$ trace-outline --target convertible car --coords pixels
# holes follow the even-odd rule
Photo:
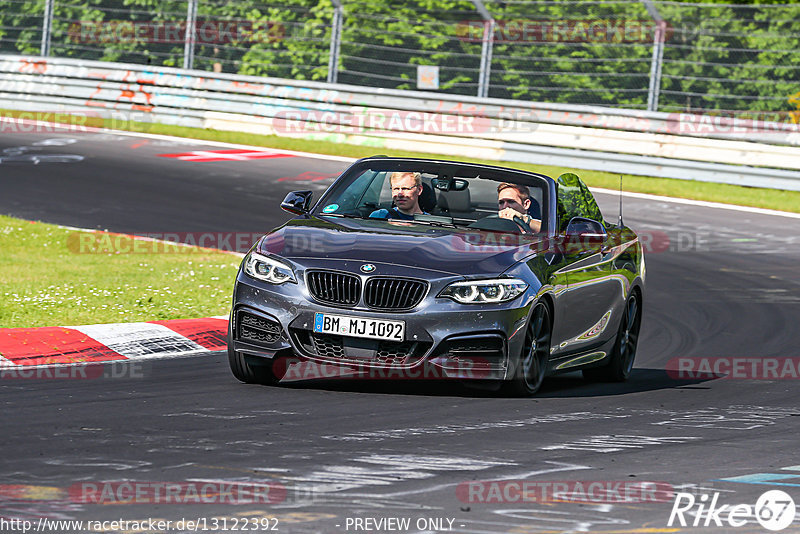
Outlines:
[[[641,322],[645,274],[643,251],[636,234],[620,222],[611,225],[604,219],[592,194],[576,174],[568,173],[553,179],[542,174],[492,166],[446,161],[377,156],[358,160],[344,172],[315,203],[309,190],[290,193],[280,206],[296,217],[259,239],[244,258],[236,279],[229,325],[228,356],[233,376],[246,383],[276,384],[298,374],[304,365],[326,370],[310,375],[367,378],[450,378],[487,384],[492,381],[510,395],[534,395],[547,375],[579,370],[590,380],[623,381],[631,374]],[[529,195],[525,214],[498,214],[498,194],[510,184],[522,185]],[[400,200],[407,209],[413,202],[394,196],[391,178],[412,173],[419,207],[416,214],[398,215]]]

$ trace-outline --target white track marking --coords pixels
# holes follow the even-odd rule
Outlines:
[[[168,354],[190,354],[208,352],[207,349],[163,325],[147,323],[117,323],[68,327],[81,332],[106,346],[112,350],[130,359],[158,358]]]
[[[472,431],[482,431],[503,428],[517,428],[546,423],[556,422],[560,423],[600,419],[620,419],[632,416],[624,414],[599,414],[588,412],[567,413],[535,416],[527,419],[494,421],[469,424],[448,424],[425,427],[411,427],[359,432],[340,435],[326,435],[321,438],[342,441],[372,441],[390,439],[405,439],[410,436],[431,435],[459,434]]]
[[[599,435],[560,444],[541,447],[538,449],[545,450],[574,450],[603,453],[616,452],[626,449],[640,449],[648,446],[672,444],[681,444],[689,442],[693,440],[700,440],[700,437],[684,436],[656,437],[632,435]]]
[[[764,215],[785,217],[790,218],[800,219],[800,213],[785,212],[776,210],[736,205],[721,203],[662,196],[650,194],[623,191],[621,196],[626,197],[666,202],[718,209],[724,209]],[[597,193],[619,196],[620,192],[618,191],[600,188],[590,187],[590,190]]]
[[[182,145],[201,144],[225,148],[237,148],[263,151],[272,147],[256,146],[198,139],[140,132],[121,131],[110,129],[81,126],[81,133],[87,133],[111,134],[129,137],[142,138],[177,142]],[[279,149],[271,149],[281,153],[295,156],[346,162],[354,162],[357,158],[312,153]],[[70,131],[74,131],[73,127],[45,121],[26,119],[18,119],[20,123],[36,126],[49,126],[58,129],[58,128]]]
[[[627,197],[676,203],[718,209],[724,209],[800,219],[800,213],[782,212],[782,211],[720,203],[661,196],[643,193],[623,192],[623,196]],[[138,132],[130,132],[104,129],[85,127],[87,131],[92,131],[98,133],[111,133],[124,136],[153,139],[190,144],[194,143],[225,148],[235,148],[251,150],[263,150],[268,147],[221,142],[154,134],[150,134]],[[273,149],[279,152],[296,156],[352,163],[358,158],[328,155],[278,149]],[[589,188],[595,193],[619,195],[618,191],[601,188]],[[43,121],[34,121],[23,119],[23,121],[32,123],[58,125],[54,123],[47,123]]]
[[[533,477],[551,473],[580,470],[592,469],[592,467],[583,465],[565,463],[554,461],[545,461],[544,463],[556,465],[556,467],[510,474],[501,476],[492,476],[493,480],[526,480]],[[456,482],[452,483],[444,483],[418,489],[388,493],[381,493],[376,495],[382,498],[392,498],[418,494],[428,493],[441,490],[447,488],[458,486],[461,482]],[[374,494],[366,494],[362,496],[367,497]],[[349,495],[358,496],[358,494],[347,494]]]

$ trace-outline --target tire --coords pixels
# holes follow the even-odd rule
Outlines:
[[[263,364],[254,365],[249,363],[245,355],[237,351],[233,350],[233,338],[230,325],[229,323],[228,341],[227,345],[229,365],[233,375],[241,382],[252,384],[277,385],[279,380],[273,372],[272,365],[273,361],[265,359]]]
[[[538,391],[546,375],[550,352],[552,328],[552,319],[550,310],[546,303],[538,301],[533,310],[526,331],[524,343],[517,363],[515,375],[511,381],[504,384],[504,393],[513,396],[532,396]]]
[[[631,373],[636,353],[641,321],[641,304],[638,293],[634,291],[627,301],[610,359],[608,363],[601,367],[586,369],[582,371],[584,378],[593,381],[616,382],[623,382],[627,380]]]

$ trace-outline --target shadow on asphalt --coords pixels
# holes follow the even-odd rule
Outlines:
[[[287,388],[376,394],[471,397],[480,398],[505,397],[498,383],[468,385],[460,381],[434,380],[402,380],[317,379],[280,384]],[[709,378],[686,380],[679,380],[669,376],[665,369],[635,368],[627,382],[621,383],[603,383],[587,381],[577,372],[546,378],[539,392],[531,399],[548,398],[602,397],[695,386],[708,382]],[[701,389],[710,389],[708,385]]]

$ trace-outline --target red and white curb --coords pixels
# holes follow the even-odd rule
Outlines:
[[[198,319],[170,320],[135,323],[125,323],[59,327],[21,328],[0,328],[0,368],[17,368],[23,366],[43,366],[178,357],[226,349],[228,317],[210,317]]]

